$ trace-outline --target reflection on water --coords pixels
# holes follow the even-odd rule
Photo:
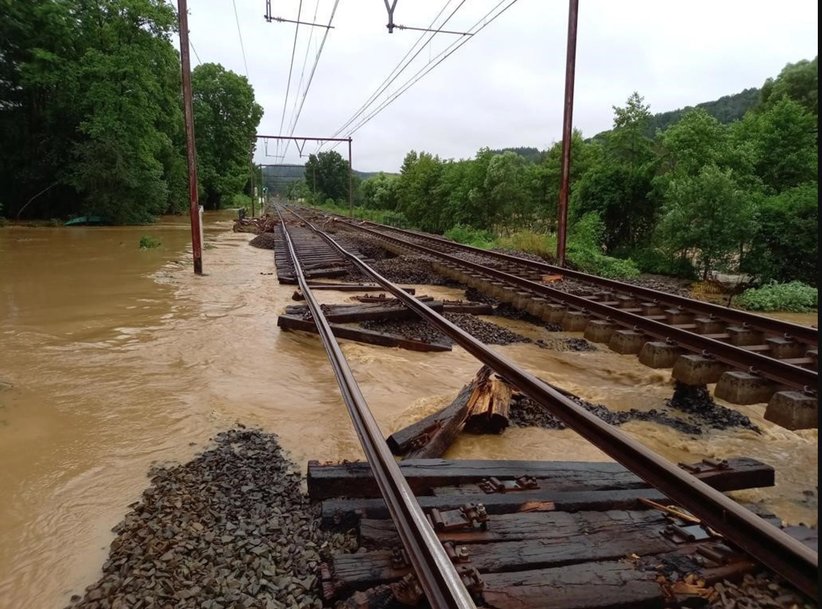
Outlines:
[[[271,252],[248,247],[249,235],[231,233],[228,214],[206,219],[203,277],[192,275],[187,219],[174,217],[149,227],[3,228],[0,235],[0,489],[0,608],[58,608],[97,577],[113,535],[110,531],[147,484],[146,472],[153,461],[187,460],[208,443],[209,437],[239,421],[275,432],[302,468],[308,459],[363,458],[320,342],[312,335],[278,331],[276,314],[291,302],[292,287],[277,285]],[[746,454],[777,466],[777,488],[739,493],[745,500],[762,501],[787,521],[816,523],[816,503],[802,504],[802,491],[817,486],[817,431],[789,432],[762,420],[764,405],[741,407],[765,432],[717,431],[695,439],[651,423],[633,422],[623,429],[676,462]],[[480,365],[460,347],[449,353],[427,354],[347,343],[342,346],[380,425],[386,435],[447,403]],[[672,392],[668,372],[641,367],[633,356],[619,356],[604,350],[583,353],[553,352],[525,344],[496,348],[548,381],[615,409],[658,407]],[[498,437],[462,436],[448,454],[450,458],[607,459],[569,430],[510,429]],[[455,298],[460,294],[447,288],[418,287],[418,293]],[[142,251],[137,246],[143,234],[160,239],[161,247]],[[516,321],[495,320],[535,337],[546,336]],[[324,292],[325,302],[348,300],[350,294]]]

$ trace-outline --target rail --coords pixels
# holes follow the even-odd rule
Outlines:
[[[521,369],[511,360],[489,349],[482,343],[385,278],[338,244],[332,237],[292,211],[299,218],[362,271],[371,276],[410,309],[437,328],[536,402],[540,403],[572,429],[638,476],[701,519],[742,550],[789,581],[808,596],[818,598],[818,554],[786,533],[644,446],[623,432],[606,423],[533,375]]]
[[[361,221],[362,224],[411,236],[415,238],[437,242],[452,248],[518,264],[548,273],[564,275],[571,278],[601,286],[605,288],[628,292],[662,302],[714,316],[715,318],[737,323],[745,323],[775,334],[787,334],[796,339],[814,345],[818,343],[818,329],[747,312],[733,310],[719,305],[663,292],[640,286],[598,276],[542,262],[527,259],[501,252],[493,252],[432,235],[422,235],[413,231],[382,225],[368,221]],[[339,219],[358,228],[356,224],[344,218]]]
[[[294,264],[295,275],[308,305],[333,369],[345,403],[368,462],[423,590],[431,606],[436,609],[475,609],[475,605],[445,550],[423,512],[391,453],[325,317],[304,276],[284,219],[278,210],[286,243]]]
[[[580,309],[586,309],[605,319],[609,319],[637,329],[659,340],[672,341],[690,352],[705,354],[733,367],[741,367],[780,384],[797,389],[812,391],[816,390],[818,375],[816,371],[802,367],[661,322],[552,288],[546,285],[496,269],[491,268],[450,255],[419,244],[412,243],[343,220],[341,221],[363,231],[455,264],[493,277],[511,284],[517,285],[551,299],[562,301]]]

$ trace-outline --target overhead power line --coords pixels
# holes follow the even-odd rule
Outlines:
[[[336,136],[357,120],[379,97],[405,70],[422,51],[425,47],[433,38],[436,33],[431,33],[426,42],[421,45],[409,60],[409,56],[426,36],[425,32],[419,36],[415,42],[389,74],[360,107],[334,134]],[[452,0],[447,0],[443,6],[431,22],[428,28],[433,28],[434,25],[450,4]],[[460,3],[439,26],[440,29],[447,23],[462,6],[466,0],[462,0]]]
[[[236,4],[236,0],[232,0],[235,18],[239,39],[242,55],[246,78],[249,79],[249,75],[243,39],[240,25],[238,15]]]
[[[198,64],[198,65],[203,63],[202,62],[191,40],[190,35],[189,34],[189,44],[197,60]]]
[[[299,107],[290,126],[289,136],[293,136],[309,91],[321,56],[335,15],[340,0],[335,0],[328,23],[328,27],[325,31],[318,50],[315,56],[314,62],[304,91],[300,103]],[[286,142],[284,156],[287,152],[291,139]]]
[[[391,94],[372,112],[346,133],[348,138],[371,120],[389,105],[436,67],[470,40],[474,36],[462,38],[454,42],[438,55],[431,60],[413,76]],[[467,31],[473,34],[479,33],[483,29],[489,25],[512,6],[518,0],[512,0],[489,19],[488,17],[506,1],[502,0]]]
[[[285,120],[285,116],[290,89],[291,82],[298,35],[299,31],[299,23],[296,24],[293,43],[286,91],[283,103],[283,108],[278,135],[283,135],[283,125]],[[297,21],[300,21],[303,0],[300,0],[298,8],[298,12]]]

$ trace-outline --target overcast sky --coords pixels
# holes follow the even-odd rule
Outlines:
[[[622,106],[634,90],[641,94],[653,113],[676,109],[762,85],[766,78],[776,76],[786,64],[815,57],[818,51],[817,0],[758,1],[754,0],[580,0],[573,123],[587,138],[612,126],[613,106]],[[351,136],[355,169],[366,171],[397,171],[406,153],[413,148],[456,159],[472,157],[480,147],[533,146],[542,149],[561,139],[568,10],[568,0],[519,0]],[[302,97],[325,29],[300,26],[282,130],[281,125],[296,25],[264,20],[265,0],[235,0],[246,60],[243,56],[232,0],[188,0],[190,37],[197,56],[191,62],[217,62],[238,73],[248,75],[264,112],[259,133],[288,135],[296,106]],[[323,137],[335,134],[392,72],[419,38],[431,35],[409,30],[386,33],[387,14],[383,0],[339,0],[336,13],[293,135]],[[426,28],[445,5],[438,23],[460,6],[444,29],[467,31],[495,6],[506,7],[510,0],[438,0],[397,0],[394,23]],[[467,38],[449,34],[437,34],[378,100],[373,109],[451,45]],[[270,142],[267,149],[260,143],[254,160],[259,163],[303,163],[293,142],[285,156]],[[328,22],[335,0],[302,0],[302,21]],[[301,0],[271,0],[273,16],[296,20]],[[317,145],[307,144],[303,153],[314,152]],[[346,156],[345,143],[336,149]]]

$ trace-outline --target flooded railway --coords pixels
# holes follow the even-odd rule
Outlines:
[[[7,228],[0,230],[0,337],[0,459],[4,465],[0,478],[0,599],[10,607],[58,607],[96,578],[113,536],[111,530],[147,485],[146,473],[153,462],[186,461],[204,447],[211,437],[239,422],[276,433],[292,459],[303,466],[310,459],[362,459],[361,452],[321,346],[313,335],[279,332],[276,315],[290,303],[294,288],[276,283],[272,252],[247,246],[251,235],[232,233],[229,214],[207,219],[203,278],[192,275],[186,245],[190,235],[186,219],[166,219],[151,227],[109,228]],[[735,429],[692,436],[649,422],[630,422],[622,429],[674,462],[743,455],[762,460],[776,468],[776,487],[738,492],[747,500],[760,502],[786,522],[816,525],[817,430],[788,431],[763,419],[764,405],[732,407],[749,416],[763,432]],[[381,348],[343,341],[342,348],[385,435],[445,405],[476,371],[476,361],[461,349],[435,354]],[[620,356],[603,348],[583,353],[542,349],[533,344],[513,344],[496,348],[558,386],[614,410],[656,408],[671,395],[670,371],[644,368],[632,356]],[[571,431],[512,427],[501,436],[461,436],[448,453],[448,458],[476,458],[609,460]],[[419,292],[440,298],[460,298],[461,289],[415,285]],[[495,318],[494,322],[538,339],[541,331],[522,322]],[[163,242],[159,249],[139,250],[138,242],[147,233]],[[323,302],[345,302],[348,295],[328,293]]]

